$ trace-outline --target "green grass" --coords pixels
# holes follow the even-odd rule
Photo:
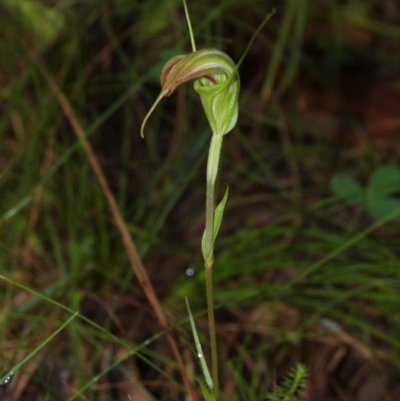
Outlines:
[[[141,388],[150,400],[179,400],[184,398],[185,390],[164,335],[158,324],[130,265],[120,237],[90,164],[48,85],[44,73],[49,73],[66,94],[95,151],[179,343],[190,376],[200,375],[183,297],[187,296],[207,356],[206,300],[200,243],[204,225],[205,166],[210,133],[190,83],[173,97],[163,100],[147,127],[146,140],[140,139],[139,124],[160,90],[153,66],[161,67],[161,52],[190,52],[190,44],[180,1],[150,2],[96,0],[88,3],[39,2],[62,28],[41,31],[32,16],[33,27],[3,3],[0,9],[12,17],[0,26],[0,378],[5,379],[9,371],[19,371],[9,385],[0,388],[5,394],[25,378],[36,399],[101,400],[127,399]],[[277,7],[277,15],[261,33],[240,70],[242,87],[238,127],[226,136],[219,179],[220,196],[226,182],[231,188],[220,236],[215,244],[214,294],[220,359],[221,400],[259,400],[300,360],[308,366],[312,374],[318,355],[306,352],[324,333],[339,339],[339,343],[359,351],[363,346],[377,357],[368,362],[377,367],[378,359],[393,367],[400,359],[399,223],[372,218],[361,206],[349,205],[330,192],[329,179],[336,174],[347,174],[365,183],[381,165],[399,164],[395,132],[382,132],[382,142],[372,136],[339,83],[354,69],[373,66],[362,85],[376,84],[379,72],[398,70],[400,61],[393,49],[400,40],[399,26],[383,17],[374,2],[365,0],[357,13],[349,13],[356,2],[317,7],[314,1],[274,4],[254,0],[188,3],[198,46],[219,46],[237,62],[252,34],[270,8]],[[399,77],[395,75],[381,86],[398,97]],[[375,41],[359,41],[350,35],[360,29]],[[266,315],[260,322],[253,316],[261,305]],[[345,381],[340,381],[348,397],[354,397]],[[341,342],[343,332],[353,338],[352,343]],[[186,268],[194,268],[194,277],[187,277]],[[312,94],[320,94],[316,109]],[[17,398],[23,401],[26,384]],[[383,395],[393,389],[384,386]]]

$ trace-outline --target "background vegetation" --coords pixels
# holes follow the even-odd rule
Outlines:
[[[91,0],[87,1],[7,0],[1,1],[0,50],[0,275],[0,397],[4,400],[183,400],[187,396],[163,331],[134,273],[114,218],[88,158],[76,136],[74,118],[82,126],[118,204],[175,337],[189,378],[199,373],[184,300],[187,295],[204,345],[207,341],[204,282],[200,243],[204,225],[205,160],[211,132],[190,83],[162,102],[147,127],[146,141],[139,137],[140,123],[159,91],[158,74],[169,56],[191,51],[181,0]],[[278,2],[263,0],[190,1],[189,6],[198,46],[216,46],[238,60],[254,30],[273,7],[278,11],[260,34],[240,70],[242,88],[238,126],[226,137],[220,180],[221,194],[227,182],[231,191],[216,248],[215,283],[217,329],[221,366],[222,400],[262,400],[299,360],[309,368],[309,379],[302,400],[400,400],[400,261],[398,210],[400,118],[400,5],[394,0],[292,1]],[[56,91],[62,91],[73,112],[68,115]]]

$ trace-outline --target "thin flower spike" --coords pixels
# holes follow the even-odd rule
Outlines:
[[[206,48],[191,53],[187,55],[182,55],[174,57],[167,62],[163,68],[160,79],[162,89],[159,96],[144,119],[141,128],[141,135],[144,136],[144,127],[149,117],[157,105],[163,97],[171,95],[179,85],[190,80],[195,79],[194,89],[200,94],[203,107],[214,135],[224,135],[230,131],[235,125],[238,117],[238,99],[240,82],[236,67],[232,60],[224,53],[216,49]]]

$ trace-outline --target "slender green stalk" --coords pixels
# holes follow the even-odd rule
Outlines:
[[[210,339],[211,357],[211,369],[213,385],[213,388],[215,400],[218,400],[219,389],[218,368],[218,361],[217,346],[215,324],[214,310],[213,287],[213,277],[212,272],[213,266],[213,262],[209,263],[205,262],[206,287],[207,305],[209,328]]]
[[[208,159],[206,185],[206,213],[205,236],[205,263],[211,265],[213,264],[213,254],[214,232],[214,223],[215,201],[215,186],[218,170],[221,148],[223,139],[223,135],[217,135],[213,134],[211,140]]]
[[[214,260],[213,250],[214,236],[215,186],[222,144],[223,136],[213,134],[211,140],[207,168],[206,199],[206,216],[205,239],[205,256],[206,290],[210,338],[212,373],[212,377],[214,388],[214,395],[216,400],[218,400],[219,387],[218,374],[218,360],[216,336],[214,312],[213,283],[213,277],[212,272]]]
[[[194,38],[193,31],[192,27],[189,13],[187,5],[186,0],[183,0],[183,4],[185,12],[185,14],[188,26],[190,38],[191,40],[192,51],[194,52],[196,51],[196,47]]]

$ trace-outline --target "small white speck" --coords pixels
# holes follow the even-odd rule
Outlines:
[[[337,333],[341,331],[341,329],[339,325],[335,322],[330,319],[326,318],[321,318],[320,320],[319,318],[319,323],[325,328],[333,332],[335,332]]]
[[[1,386],[3,386],[7,385],[12,381],[14,374],[13,372],[10,372],[8,376],[5,378],[1,384]]]
[[[186,275],[190,277],[194,276],[195,272],[193,268],[188,268],[186,271]]]

